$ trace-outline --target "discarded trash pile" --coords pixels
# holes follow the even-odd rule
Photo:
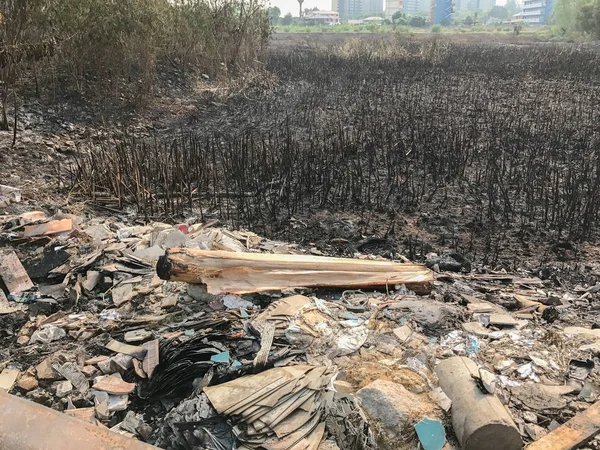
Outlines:
[[[427,255],[427,266],[362,255],[350,260],[310,255],[294,245],[266,240],[250,232],[226,230],[192,222],[175,226],[160,223],[130,226],[111,219],[85,220],[65,213],[49,218],[41,211],[0,216],[2,234],[0,252],[0,389],[65,413],[65,427],[82,427],[72,417],[166,449],[203,449],[260,448],[272,450],[415,448],[417,439],[425,450],[452,445],[468,449],[493,448],[516,449],[533,440],[529,448],[574,448],[585,442],[597,449],[594,437],[600,428],[597,357],[600,353],[600,334],[593,315],[585,316],[599,296],[599,286],[585,287],[545,282],[525,272],[518,274],[476,272],[458,255]],[[0,407],[10,401],[3,393]]]

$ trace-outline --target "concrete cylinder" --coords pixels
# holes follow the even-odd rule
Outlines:
[[[454,431],[463,450],[520,450],[523,446],[522,440],[509,412],[495,395],[482,392],[471,375],[478,377],[478,367],[472,360],[466,357],[452,357],[438,364],[435,371],[439,381],[439,385],[452,402],[451,412]]]

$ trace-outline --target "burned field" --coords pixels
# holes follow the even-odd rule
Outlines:
[[[115,124],[66,126],[64,131],[27,129],[13,157],[4,156],[0,186],[0,448],[36,448],[43,434],[49,450],[79,448],[328,450],[495,449],[600,448],[600,356],[600,269],[597,261],[600,215],[600,49],[593,46],[430,36],[334,37],[273,39],[261,71],[248,72],[242,83],[225,86],[204,77],[199,92],[159,99],[182,113],[163,116],[165,110],[140,112],[129,128]],[[49,164],[32,164],[34,156]]]
[[[191,214],[220,219],[236,227],[248,227],[262,234],[295,241],[316,242],[322,238],[349,238],[360,233],[393,239],[412,258],[431,249],[450,248],[486,264],[510,265],[516,254],[537,261],[553,260],[552,246],[569,241],[594,239],[597,235],[600,180],[598,171],[599,53],[594,47],[542,44],[455,43],[434,38],[404,41],[383,40],[366,43],[351,39],[336,43],[271,51],[267,67],[280,81],[274,89],[255,89],[233,99],[206,101],[176,135],[143,140],[138,138],[94,152],[81,159],[71,178],[83,193],[110,208],[133,205],[143,218],[182,217]],[[344,226],[319,226],[323,218],[355,221],[352,232],[337,231]],[[567,259],[578,257],[567,252]]]

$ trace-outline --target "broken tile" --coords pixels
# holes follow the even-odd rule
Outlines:
[[[0,276],[10,295],[15,295],[27,290],[31,289],[34,285],[14,251],[6,251],[4,252],[0,252]]]
[[[135,388],[135,384],[126,382],[119,377],[111,375],[95,383],[93,386],[94,389],[104,391],[110,394],[117,395],[123,395],[131,393]]]
[[[0,389],[1,389],[7,392],[11,390],[20,372],[19,370],[5,368],[0,374]]]
[[[110,350],[116,353],[121,353],[135,357],[139,359],[143,358],[147,351],[146,349],[140,346],[135,346],[119,342],[113,339],[111,339],[106,345],[105,347]]]

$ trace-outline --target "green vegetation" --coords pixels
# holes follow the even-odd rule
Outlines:
[[[552,20],[554,29],[560,36],[575,37],[588,37],[594,39],[600,39],[600,0],[557,0],[556,3]]]

